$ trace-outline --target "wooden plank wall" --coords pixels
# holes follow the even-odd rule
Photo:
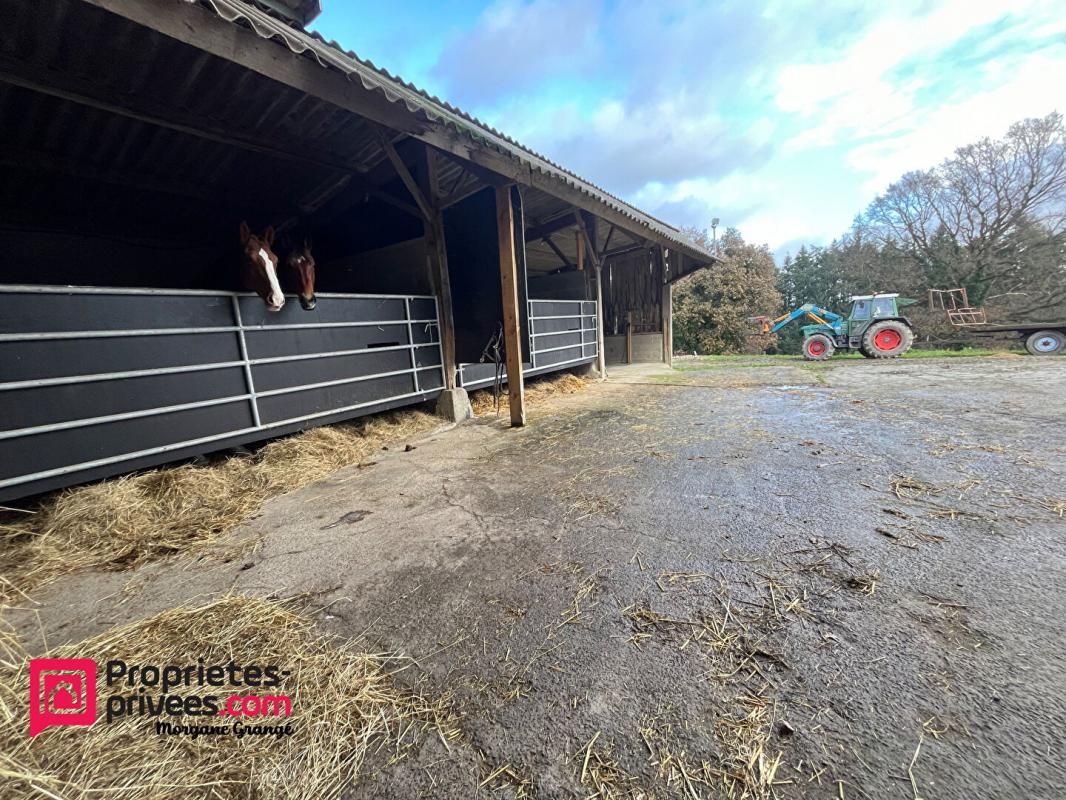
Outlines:
[[[604,318],[606,335],[625,335],[627,318],[632,318],[633,333],[645,333],[660,332],[662,328],[661,308],[663,279],[662,265],[657,250],[642,250],[610,258],[604,266]]]

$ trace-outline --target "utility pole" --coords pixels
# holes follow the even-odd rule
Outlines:
[[[711,220],[712,233],[713,241],[713,251],[714,255],[718,255],[717,241],[716,230],[718,226],[720,221],[718,217],[716,217]]]

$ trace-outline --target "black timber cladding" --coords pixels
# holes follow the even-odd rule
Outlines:
[[[306,313],[293,301],[280,313],[271,315],[257,297],[227,293],[142,291],[0,286],[0,499],[7,499],[305,428],[435,398],[443,384],[436,304],[434,298],[411,296],[320,295],[317,310]]]

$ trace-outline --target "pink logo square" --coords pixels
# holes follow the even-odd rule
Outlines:
[[[69,725],[90,726],[96,721],[96,663],[90,659],[30,659],[30,737],[35,736],[48,727]]]

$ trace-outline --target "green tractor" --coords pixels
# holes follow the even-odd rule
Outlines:
[[[766,317],[753,318],[760,324],[762,333],[774,333],[796,319],[806,315],[815,323],[803,326],[804,337],[802,351],[805,360],[823,361],[829,358],[838,350],[860,352],[864,357],[881,359],[901,357],[912,347],[914,336],[913,327],[908,319],[900,314],[899,308],[914,304],[916,300],[901,297],[897,294],[875,294],[850,297],[852,308],[847,318],[812,304],[806,304],[773,320]]]

